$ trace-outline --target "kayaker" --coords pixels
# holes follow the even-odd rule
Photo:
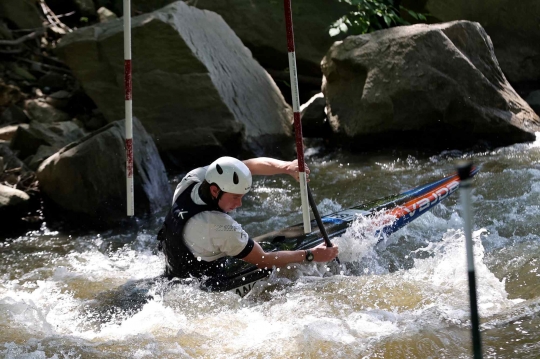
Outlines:
[[[288,162],[270,158],[255,158],[242,161],[232,157],[221,157],[208,166],[195,169],[189,172],[178,185],[173,196],[172,207],[165,219],[163,227],[158,236],[166,261],[165,274],[168,278],[182,278],[207,276],[211,277],[218,276],[223,270],[216,260],[226,256],[237,258],[256,265],[260,268],[282,267],[292,263],[311,262],[327,262],[333,260],[338,254],[338,246],[326,247],[324,243],[310,250],[281,251],[266,253],[258,243],[254,242],[236,221],[228,213],[242,205],[242,197],[251,190],[252,182],[252,175],[264,175],[287,174],[298,180],[298,160]]]

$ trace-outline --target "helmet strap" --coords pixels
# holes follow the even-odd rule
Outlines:
[[[219,191],[218,195],[215,200],[216,204],[217,205],[219,201],[225,192],[223,192],[220,188]]]
[[[219,190],[218,194],[216,198],[213,198],[212,193],[211,195],[210,187],[211,185],[206,182],[204,183],[199,188],[199,195],[204,202],[213,207],[217,210],[223,212],[219,206],[218,203],[224,192],[216,185],[216,186]],[[211,184],[214,185],[216,184]]]

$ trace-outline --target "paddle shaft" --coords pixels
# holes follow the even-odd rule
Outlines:
[[[319,214],[318,209],[312,195],[309,185],[307,185],[307,189],[309,202],[315,218],[319,228],[327,247],[333,247],[333,245],[329,238],[325,228],[322,222],[322,220]],[[339,259],[340,258],[336,257],[336,263],[341,264]]]
[[[481,343],[480,328],[479,330],[480,323],[478,310],[476,284],[476,280],[474,264],[474,256],[472,238],[472,227],[471,194],[472,180],[470,174],[472,167],[472,163],[468,162],[458,166],[458,174],[460,178],[460,191],[463,215],[464,219],[464,227],[466,243],[467,259],[468,272],[469,292],[471,316],[473,353],[475,359],[482,359]]]
[[[296,146],[299,172],[300,191],[303,216],[304,233],[311,233],[311,219],[309,213],[307,179],[305,167],[302,128],[301,124],[300,111],[298,82],[296,64],[294,38],[292,15],[291,4],[291,0],[284,0],[285,19],[286,27],[287,42],[289,66],[290,78],[290,82],[292,97],[294,125]]]

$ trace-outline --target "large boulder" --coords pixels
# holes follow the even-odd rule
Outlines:
[[[288,60],[284,10],[284,1],[223,0],[197,0],[186,2],[202,9],[209,10],[219,14],[248,48],[252,51],[253,55],[264,68],[277,70],[281,71],[289,67]],[[338,35],[335,39],[329,36],[329,26],[355,8],[346,2],[323,0],[293,0],[292,9],[298,71],[300,75],[321,77],[320,62],[329,48],[335,40],[341,39]],[[132,12],[148,12],[156,10],[176,0],[132,0]],[[106,6],[110,6],[118,15],[122,15],[122,0],[96,0]]]
[[[401,140],[408,144],[451,145],[470,144],[484,139],[494,144],[505,144],[535,139],[534,131],[540,131],[540,119],[523,99],[519,97],[506,80],[497,62],[490,39],[479,24],[466,21],[458,21],[444,24],[404,26],[348,38],[342,42],[335,43],[323,60],[322,67],[324,75],[323,89],[327,102],[328,115],[334,131],[346,137],[362,137],[362,141],[355,141],[366,145],[380,145],[384,139]]]
[[[117,225],[126,219],[126,184],[124,139],[125,129],[124,121],[116,121],[74,143],[67,146],[43,162],[37,171],[37,175],[42,193],[49,199],[48,207],[60,212],[62,218],[92,226],[109,227]],[[134,135],[134,179],[135,213],[138,217],[154,213],[170,203],[171,191],[163,164],[158,154],[156,146],[139,121],[134,119],[133,127]]]
[[[482,25],[492,40],[498,61],[505,75],[512,84],[533,82],[540,83],[540,33],[539,29],[540,9],[540,0],[522,0],[518,1],[506,0],[455,0],[451,1],[445,0],[403,0],[402,5],[430,14],[430,20],[446,22],[457,20],[466,20],[478,22]]]
[[[292,113],[275,84],[264,70],[252,57],[250,52],[219,15],[177,2],[158,11],[133,18],[133,111],[156,141],[157,147],[181,166],[186,166],[211,160],[223,153],[237,154],[246,149],[253,151],[277,147],[275,141],[290,138]],[[119,19],[79,30],[63,38],[58,50],[59,55],[68,64],[88,95],[92,98],[109,122],[124,117],[123,23]]]

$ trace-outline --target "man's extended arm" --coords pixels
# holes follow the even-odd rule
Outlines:
[[[305,259],[305,250],[287,251],[265,252],[258,243],[254,242],[254,246],[248,255],[241,259],[245,261],[257,265],[258,268],[272,268],[273,266],[280,267],[293,263],[302,263]],[[328,262],[335,258],[338,254],[338,246],[328,247],[323,243],[311,250],[314,256],[314,262]]]
[[[257,158],[254,158],[242,161],[249,169],[253,175],[266,175],[287,174],[298,180],[298,164],[297,160],[289,161],[283,161],[271,158],[265,157],[261,157]],[[306,165],[306,174],[309,174],[309,169]]]

